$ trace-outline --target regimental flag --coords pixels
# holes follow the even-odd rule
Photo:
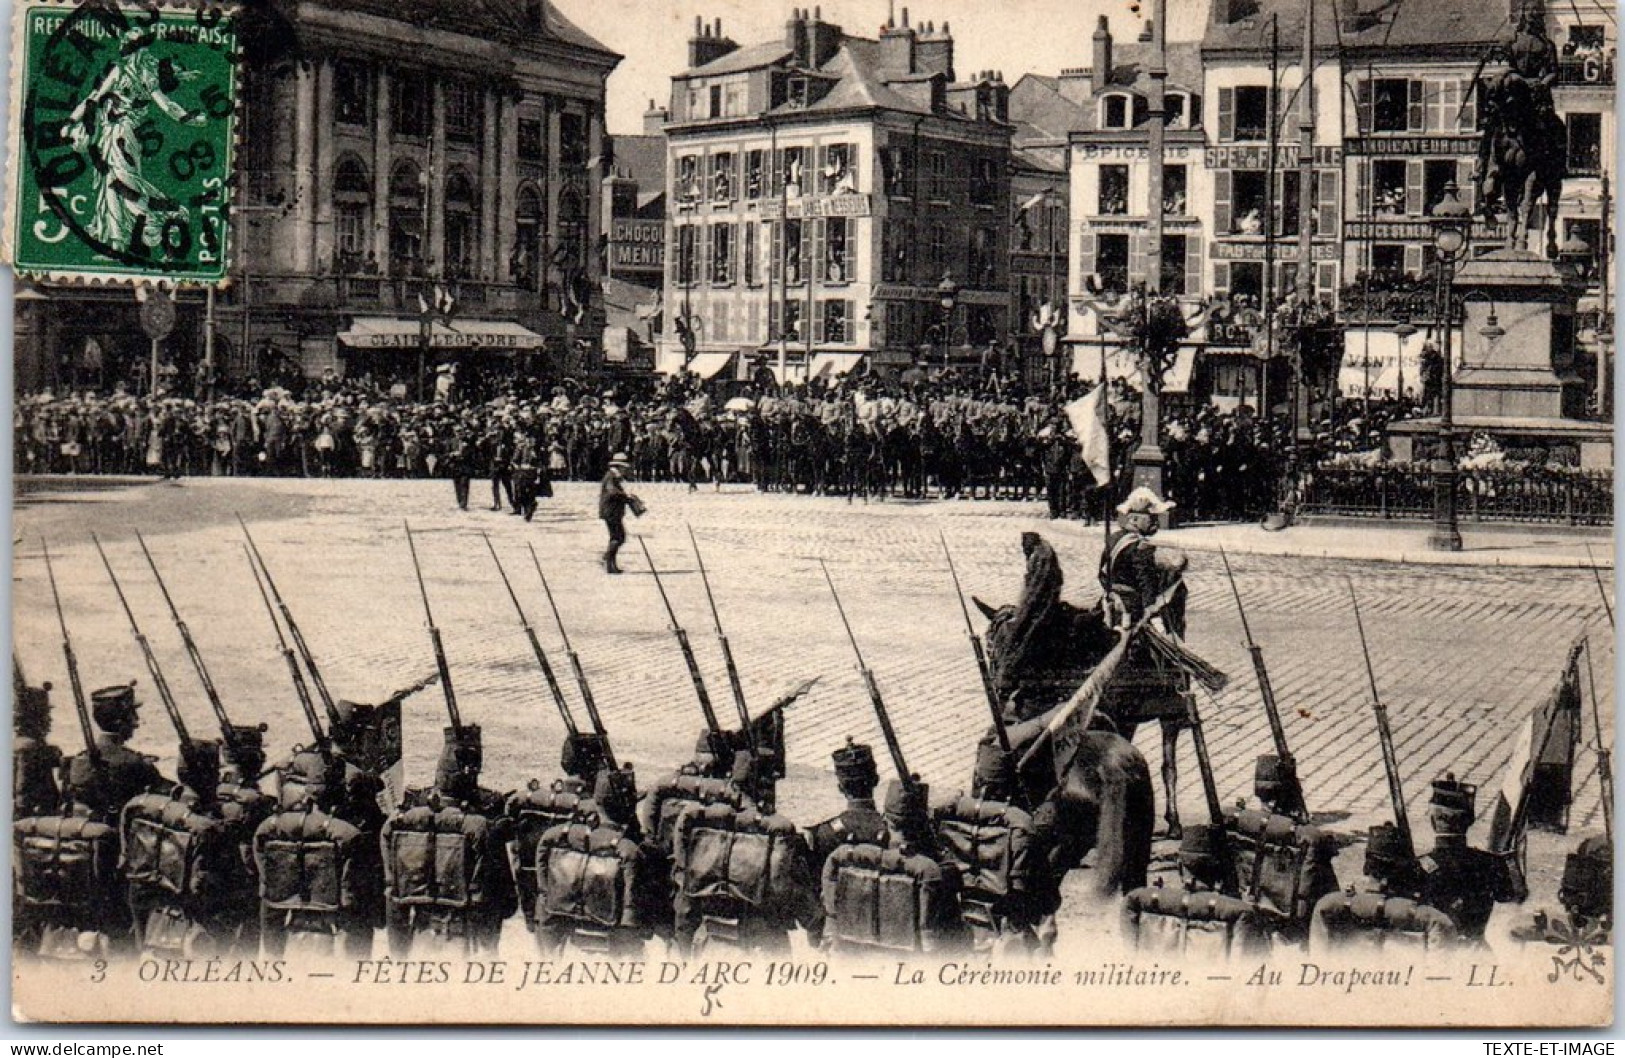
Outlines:
[[[1581,690],[1578,660],[1587,643],[1583,636],[1571,646],[1558,684],[1548,699],[1533,710],[1518,736],[1491,814],[1488,844],[1490,851],[1506,854],[1520,872],[1526,829],[1532,823],[1544,829],[1566,829],[1568,807],[1572,801],[1573,760],[1580,736]]]
[[[1085,396],[1066,405],[1065,412],[1080,446],[1083,460],[1099,488],[1106,486],[1112,479],[1109,436],[1106,420],[1106,386],[1098,386]]]

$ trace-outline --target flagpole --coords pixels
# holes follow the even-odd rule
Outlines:
[[[1106,427],[1106,451],[1108,471],[1112,470],[1111,455],[1112,439],[1111,408],[1109,398],[1107,365],[1108,347],[1102,343],[1101,348],[1100,384],[1101,390],[1101,415]],[[1102,505],[1103,549],[1109,545],[1111,530],[1111,497],[1110,486],[1115,477],[1108,472],[1108,481],[1101,487],[1103,501]]]

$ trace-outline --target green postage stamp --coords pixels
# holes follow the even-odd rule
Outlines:
[[[237,27],[233,9],[207,2],[171,6],[91,0],[74,3],[20,1],[15,7],[6,254],[21,275],[210,285],[226,279],[239,81]]]

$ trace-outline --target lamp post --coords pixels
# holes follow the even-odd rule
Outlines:
[[[1438,318],[1438,332],[1441,336],[1443,359],[1438,448],[1431,466],[1434,495],[1434,526],[1429,538],[1430,549],[1444,551],[1459,551],[1463,548],[1457,520],[1456,497],[1457,472],[1453,412],[1452,292],[1455,264],[1465,253],[1471,230],[1471,212],[1460,200],[1457,187],[1452,180],[1445,188],[1443,199],[1432,214],[1433,240],[1440,267]]]
[[[950,273],[945,273],[942,280],[936,288],[940,305],[943,311],[942,336],[943,367],[946,372],[950,365],[950,346],[953,318],[957,303],[957,298],[960,288],[953,280]]]

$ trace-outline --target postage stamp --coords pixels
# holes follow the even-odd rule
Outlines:
[[[90,0],[81,4],[19,2],[14,12],[14,122],[10,146],[8,255],[21,275],[159,280],[197,284],[217,282],[226,277],[238,86],[237,24],[232,10],[212,3],[171,8]]]

